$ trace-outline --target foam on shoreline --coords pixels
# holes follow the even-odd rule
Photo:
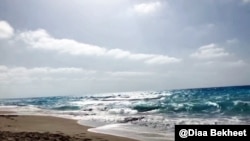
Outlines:
[[[109,124],[107,125],[101,126],[93,128],[88,129],[88,131],[98,133],[113,135],[123,137],[127,137],[132,138],[137,140],[146,141],[161,141],[174,140],[174,136],[173,133],[169,133],[165,132],[156,133],[155,131],[152,131],[147,128],[146,128],[135,126],[131,124]]]

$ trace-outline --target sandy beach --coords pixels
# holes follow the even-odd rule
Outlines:
[[[135,140],[127,138],[120,137],[108,135],[103,134],[93,133],[87,131],[90,127],[80,125],[76,123],[76,121],[68,119],[54,117],[44,116],[28,116],[8,114],[8,112],[0,112],[0,141],[34,141],[32,140],[40,141],[135,141]]]

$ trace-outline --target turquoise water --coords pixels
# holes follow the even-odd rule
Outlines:
[[[118,93],[109,93],[94,95],[73,96],[55,97],[26,98],[18,99],[4,99],[0,100],[0,108],[16,111],[23,114],[46,114],[76,119],[83,123],[87,121],[97,122],[101,125],[116,124],[131,124],[140,127],[144,127],[164,132],[167,131],[173,132],[175,124],[250,124],[250,86],[235,86],[233,87],[204,88],[194,89],[183,89],[177,90],[155,91],[134,92]]]
[[[14,99],[10,99],[0,100],[0,104],[3,105],[27,106],[32,105],[42,109],[59,110],[63,111],[72,110],[86,110],[91,109],[91,103],[81,105],[77,104],[73,104],[78,102],[105,101],[108,103],[102,110],[106,110],[106,111],[117,108],[127,108],[131,110],[135,110],[139,113],[143,113],[155,110],[159,113],[170,115],[171,114],[176,115],[174,114],[201,115],[234,115],[238,115],[242,116],[246,115],[250,115],[250,86],[238,86],[236,87],[225,87],[211,88],[189,89],[178,90],[147,92],[116,93],[107,94],[90,96],[83,96],[75,97],[71,96],[65,97],[48,97],[32,98]],[[128,105],[122,105],[122,101],[128,101],[131,103]],[[120,101],[120,104],[117,104],[117,101]],[[115,104],[111,104],[113,100]]]

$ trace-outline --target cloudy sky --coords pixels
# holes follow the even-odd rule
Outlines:
[[[24,0],[20,1],[0,0],[0,98],[63,95],[81,95],[97,93],[133,91],[158,90],[235,85],[250,85],[250,27],[250,0],[120,0]]]

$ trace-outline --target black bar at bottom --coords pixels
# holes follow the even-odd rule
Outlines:
[[[223,139],[236,139],[240,141],[250,141],[250,125],[175,125],[175,141],[196,141],[204,139],[211,139],[216,140]]]

